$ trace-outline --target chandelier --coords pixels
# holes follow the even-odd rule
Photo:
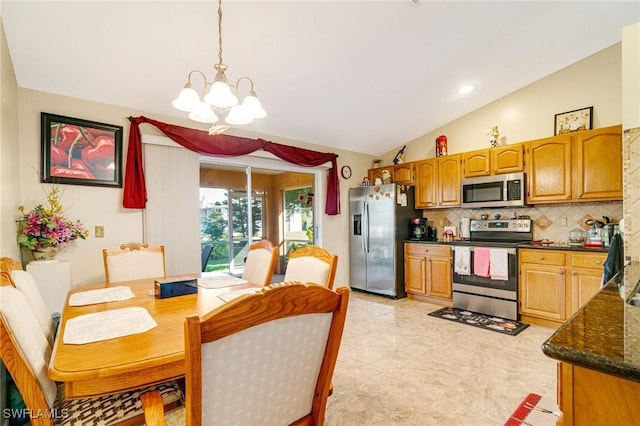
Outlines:
[[[247,77],[242,77],[238,79],[235,85],[229,83],[225,73],[228,67],[222,62],[222,13],[221,0],[218,0],[218,43],[219,47],[218,54],[218,63],[212,67],[216,70],[216,74],[212,82],[207,79],[204,73],[198,70],[194,70],[189,73],[187,82],[177,98],[172,101],[172,105],[179,110],[189,112],[188,117],[192,120],[204,123],[217,123],[219,115],[226,114],[225,123],[232,125],[250,124],[254,119],[266,117],[266,113],[255,93],[253,80]],[[204,81],[202,99],[191,83],[192,75],[200,75]],[[238,98],[238,90],[241,81],[247,81],[250,85],[248,93],[240,104]],[[228,126],[213,125],[208,132],[216,134],[224,130]]]

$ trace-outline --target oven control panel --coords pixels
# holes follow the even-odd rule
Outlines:
[[[521,232],[526,233],[531,232],[531,226],[532,224],[531,219],[524,219],[494,220],[489,219],[485,220],[470,220],[470,232],[485,232],[489,231],[496,232]]]

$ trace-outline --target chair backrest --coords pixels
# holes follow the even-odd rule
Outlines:
[[[213,249],[213,245],[212,244],[208,244],[202,247],[201,256],[201,263],[202,267],[200,271],[205,272],[206,267],[209,260],[209,258]]]
[[[18,260],[8,257],[0,257],[0,272],[5,272],[9,274],[14,270],[23,270],[22,263]]]
[[[313,282],[327,286],[329,289],[333,289],[338,259],[338,255],[333,255],[321,247],[310,245],[290,252],[284,278],[284,281],[290,281]]]
[[[343,286],[335,292],[317,284],[282,283],[265,286],[259,293],[244,295],[201,317],[191,315],[185,319],[186,395],[186,424],[197,426],[204,424],[290,424],[296,422],[307,424],[323,424],[327,399],[344,326],[350,290]]]
[[[105,275],[105,280],[107,283],[148,278],[160,278],[165,277],[165,257],[164,246],[153,246],[146,243],[128,243],[122,244],[119,248],[111,249],[103,249],[103,255]]]
[[[251,244],[249,249],[242,276],[242,278],[252,283],[266,285],[270,284],[276,265],[278,252],[269,240],[262,240]]]
[[[0,356],[2,360],[18,388],[28,409],[32,412],[46,413],[54,406],[57,390],[55,382],[48,377],[48,367],[51,355],[51,347],[41,331],[25,297],[19,290],[10,286],[1,286],[0,291]],[[53,425],[52,421],[44,416],[32,419],[32,425]]]
[[[13,282],[9,273],[4,271],[0,271],[0,286],[4,286],[8,285],[16,287],[15,286]]]
[[[54,337],[54,325],[48,308],[41,294],[33,277],[29,272],[21,270],[13,270],[11,275],[14,285],[25,297],[29,303],[31,311],[36,319],[41,330],[51,345],[53,345]]]

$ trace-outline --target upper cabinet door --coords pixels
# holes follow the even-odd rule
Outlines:
[[[527,202],[532,204],[542,202],[565,202],[571,199],[572,194],[571,189],[571,134],[553,137],[525,143],[527,171]]]
[[[397,183],[407,185],[414,185],[414,163],[404,163],[402,164],[398,164],[394,166],[394,182]]]
[[[438,205],[447,207],[452,206],[460,206],[461,202],[461,154],[457,154],[451,155],[437,157],[438,164],[439,189],[438,194]]]
[[[574,134],[574,197],[576,201],[589,200],[622,200],[623,194],[622,161],[622,126],[619,125],[581,132]]]
[[[464,177],[487,176],[490,174],[490,159],[489,148],[484,150],[481,150],[466,152],[462,154],[463,160]]]
[[[502,174],[507,173],[520,172],[524,170],[523,153],[524,149],[522,144],[520,143],[491,149],[491,166],[493,174]]]
[[[437,198],[436,198],[438,182],[437,181],[437,163],[435,158],[424,160],[415,163],[415,208],[428,208],[437,206]]]

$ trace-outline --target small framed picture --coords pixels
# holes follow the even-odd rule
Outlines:
[[[593,106],[566,112],[555,115],[554,130],[554,135],[558,135],[576,132],[579,131],[588,130],[592,129],[593,117]]]
[[[118,126],[41,112],[41,182],[95,186],[122,187],[122,152],[123,126]]]

